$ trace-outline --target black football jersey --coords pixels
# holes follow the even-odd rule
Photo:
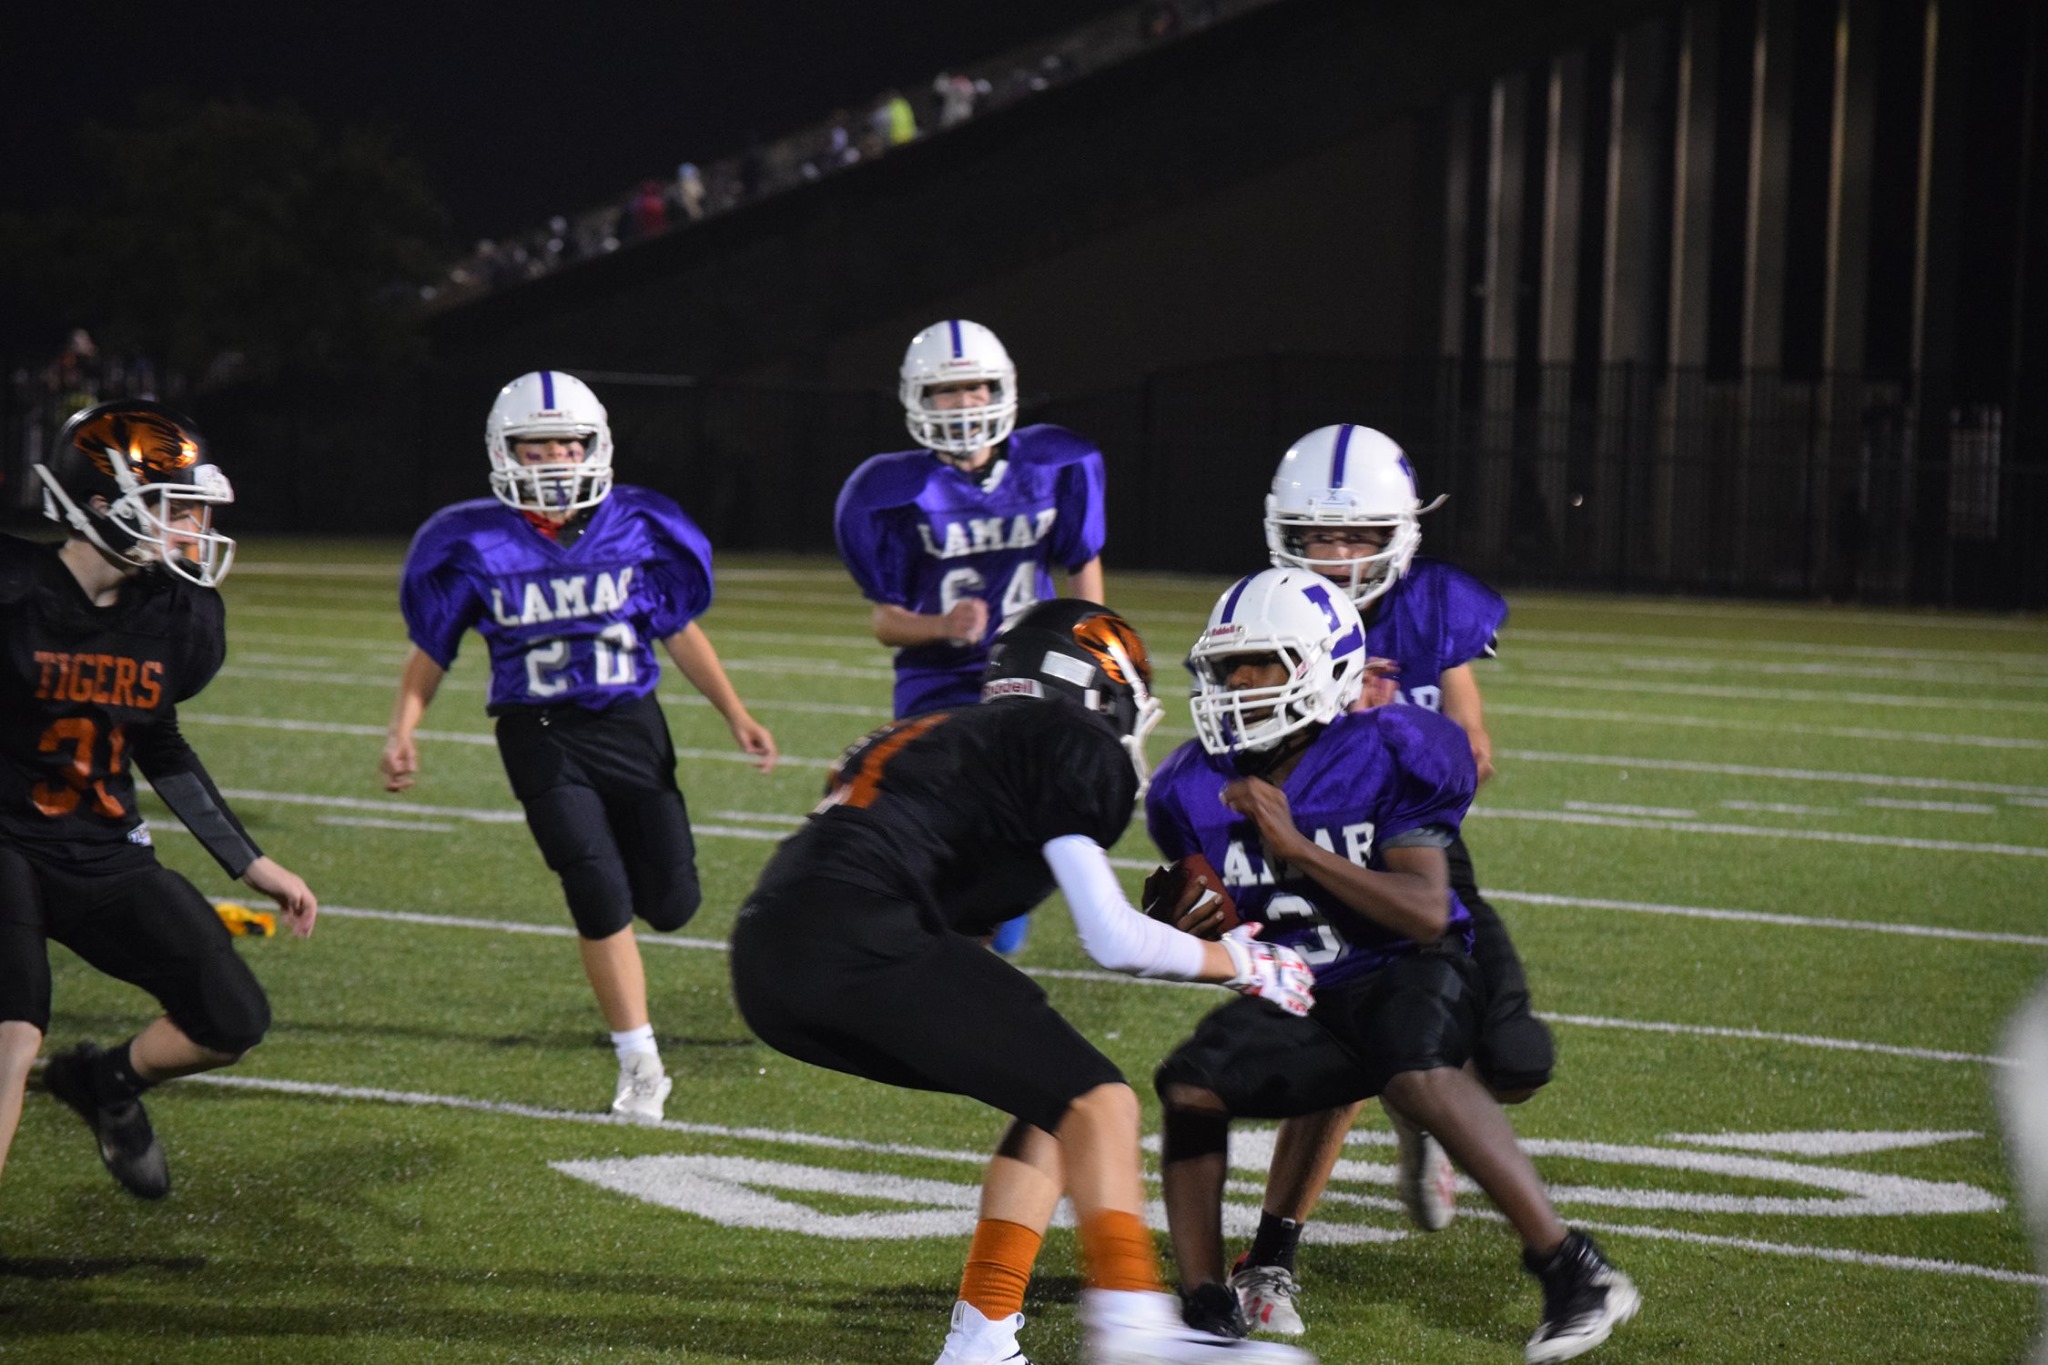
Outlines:
[[[6,649],[0,665],[0,838],[28,852],[80,869],[114,871],[153,860],[136,802],[133,769],[139,760],[153,773],[181,767],[190,751],[176,731],[175,705],[202,690],[225,658],[224,611],[218,593],[161,573],[142,574],[126,583],[113,606],[95,607],[57,555],[58,548],[0,534],[0,634]]]
[[[893,722],[853,745],[840,760],[825,800],[801,829],[780,847],[761,876],[762,892],[812,877],[843,881],[925,907],[953,930],[977,936],[1040,903],[1055,887],[1042,845],[1064,835],[1084,835],[1107,849],[1119,839],[1132,818],[1138,778],[1110,723],[1065,702],[1018,699],[993,701]]]

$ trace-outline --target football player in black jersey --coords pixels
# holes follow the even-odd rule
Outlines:
[[[167,1165],[139,1097],[154,1084],[234,1063],[261,1039],[269,1023],[268,1002],[211,905],[184,877],[158,864],[135,799],[135,767],[229,875],[278,901],[296,935],[311,933],[318,903],[302,879],[260,852],[228,807],[177,725],[176,705],[202,690],[225,658],[223,606],[214,588],[232,561],[233,541],[211,529],[212,511],[234,495],[189,420],[153,401],[122,401],[86,409],[66,423],[47,465],[37,465],[47,515],[70,532],[61,546],[0,537],[0,953],[0,1164],[18,1127],[27,1076],[49,1025],[52,988],[46,941],[56,939],[100,971],[154,994],[165,1012],[126,1042],[105,1051],[89,1041],[49,1061],[43,1084],[94,1129],[103,1162],[119,1183],[141,1198],[161,1198],[170,1189]]]
[[[1302,959],[1244,936],[1206,942],[1138,913],[1125,898],[1105,852],[1127,828],[1144,774],[1143,740],[1160,715],[1144,645],[1127,621],[1095,604],[1061,599],[1030,608],[994,643],[979,704],[926,713],[885,726],[846,750],[812,818],[773,855],[735,924],[730,959],[738,1008],[760,1038],[795,1059],[897,1086],[970,1096],[1014,1116],[984,1180],[980,1215],[940,1365],[1017,1362],[1022,1299],[1040,1239],[1063,1192],[1074,1205],[1084,1269],[1081,1311],[1090,1362],[1301,1362],[1311,1359],[1289,1346],[1219,1338],[1187,1327],[1161,1283],[1145,1210],[1137,1098],[1114,1064],[1066,1022],[1026,974],[979,945],[982,936],[1061,889],[1086,952],[1104,967],[1143,976],[1221,983],[1300,1015],[1310,1006]]]

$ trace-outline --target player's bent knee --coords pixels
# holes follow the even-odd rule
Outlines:
[[[562,867],[559,872],[569,910],[578,933],[584,939],[599,940],[611,937],[631,925],[633,914],[631,895],[621,870],[601,859],[583,859]]]
[[[701,905],[702,897],[699,885],[693,877],[687,884],[677,884],[639,909],[640,916],[655,930],[661,932],[672,932],[684,926],[694,917]]]
[[[196,1045],[218,1056],[218,1064],[227,1065],[258,1045],[270,1026],[271,1014],[267,997],[243,961],[231,949],[211,956],[200,971],[195,1000],[171,1011],[172,1022]]]

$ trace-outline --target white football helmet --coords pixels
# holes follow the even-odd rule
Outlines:
[[[938,322],[919,332],[910,343],[900,369],[900,393],[910,434],[920,445],[942,454],[969,455],[1005,440],[1013,431],[1018,407],[1014,364],[1000,341],[988,328],[963,318]],[[931,405],[927,393],[929,386],[961,382],[986,382],[991,392],[987,405],[941,410]]]
[[[1333,721],[1358,700],[1366,671],[1365,629],[1358,612],[1338,585],[1310,571],[1276,567],[1240,580],[1221,596],[1186,663],[1196,679],[1191,702],[1196,733],[1207,753],[1271,750],[1285,737],[1308,726]],[[1271,654],[1287,667],[1288,678],[1277,686],[1232,690],[1230,674],[1242,656]]]
[[[1424,508],[1416,492],[1413,471],[1400,446],[1376,429],[1348,424],[1322,427],[1297,440],[1282,457],[1266,502],[1265,528],[1274,566],[1308,569],[1345,584],[1352,602],[1362,608],[1388,590],[1404,574],[1420,543],[1419,515],[1441,504],[1441,498]],[[1387,528],[1390,538],[1379,552],[1359,558],[1315,560],[1308,558],[1305,533],[1311,529],[1336,527]]]
[[[605,408],[586,384],[565,372],[545,370],[519,376],[500,391],[486,420],[486,445],[492,467],[490,479],[493,494],[510,508],[540,513],[571,512],[597,506],[612,491],[612,441]],[[522,463],[511,447],[515,440],[548,438],[581,439],[585,452],[582,460],[539,464]]]

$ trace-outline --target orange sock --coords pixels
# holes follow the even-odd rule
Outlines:
[[[1078,1229],[1086,1285],[1092,1288],[1117,1291],[1158,1291],[1162,1288],[1152,1236],[1138,1214],[1119,1210],[1104,1210],[1081,1221]]]
[[[977,1223],[957,1296],[992,1321],[1020,1312],[1035,1259],[1042,1241],[1041,1234],[1023,1225],[1001,1219],[982,1219]]]

